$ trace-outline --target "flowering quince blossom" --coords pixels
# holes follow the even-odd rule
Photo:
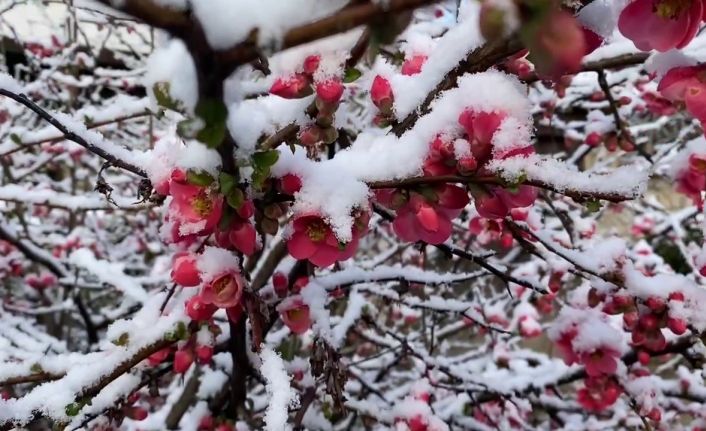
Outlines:
[[[304,97],[312,93],[309,77],[304,74],[295,74],[285,78],[277,78],[270,89],[270,93],[286,99],[295,99]]]
[[[292,224],[293,232],[287,243],[288,251],[295,259],[308,260],[315,265],[322,267],[330,266],[337,261],[349,259],[356,251],[360,237],[367,231],[369,216],[365,211],[361,213],[356,217],[351,240],[345,243],[340,242],[329,225],[317,213],[301,214],[295,217]]]
[[[171,175],[169,183],[169,193],[172,198],[169,208],[169,216],[175,227],[175,239],[179,240],[189,236],[207,234],[213,231],[221,217],[223,205],[223,198],[213,191],[210,186],[202,186],[188,183],[186,172],[179,170],[174,170]]]
[[[236,212],[225,229],[217,228],[215,237],[217,242],[220,246],[225,248],[232,247],[246,255],[251,255],[256,251],[257,245],[257,233],[255,227],[249,220],[254,214],[254,206],[251,200],[246,200]]]
[[[185,252],[177,254],[174,258],[173,263],[171,277],[174,282],[184,287],[192,287],[197,286],[201,283],[201,279],[196,262],[196,256]]]
[[[451,235],[452,227],[452,220],[459,215],[461,211],[469,202],[468,194],[460,187],[452,185],[441,185],[417,191],[411,191],[381,190],[376,193],[377,200],[397,211],[393,226],[395,232],[402,240],[411,242],[422,241],[432,244],[441,244]]]
[[[243,293],[244,285],[244,281],[241,275],[233,269],[214,277],[210,282],[205,283],[200,293],[203,304],[212,304],[217,307],[222,308],[228,308],[233,307],[239,304]]]
[[[667,51],[674,48],[683,48],[694,38],[704,17],[706,5],[703,0],[632,0],[621,12],[618,23],[621,33],[632,41],[638,49],[645,51],[654,49],[660,51]]]
[[[697,66],[679,67],[670,69],[660,81],[658,90],[664,97],[673,102],[681,102],[685,103],[687,111],[693,116],[703,123],[706,122],[706,65],[701,65]]]
[[[475,112],[471,110],[465,110],[459,117],[458,123],[464,128],[470,144],[472,154],[479,168],[480,173],[484,172],[483,167],[493,158],[503,159],[513,157],[521,157],[533,154],[534,150],[529,142],[526,146],[501,153],[493,154],[493,146],[492,139],[505,117],[503,113],[491,112]],[[512,209],[530,206],[535,200],[537,196],[537,188],[530,186],[522,185],[513,191],[497,186],[471,188],[471,192],[474,198],[476,209],[481,216],[487,218],[502,218],[509,214]]]
[[[688,167],[682,171],[677,176],[677,190],[691,198],[694,203],[700,207],[703,207],[703,201],[702,192],[706,191],[706,152],[702,154],[694,154],[690,155],[689,160]]]
[[[609,377],[590,377],[585,380],[585,387],[579,390],[577,395],[577,399],[580,405],[587,410],[593,412],[598,412],[604,410],[615,403],[622,392],[621,388],[615,380]]]
[[[303,334],[311,327],[312,323],[310,316],[309,306],[302,300],[300,296],[292,296],[285,299],[276,307],[285,325],[295,334]]]

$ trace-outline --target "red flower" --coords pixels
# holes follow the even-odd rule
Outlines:
[[[316,55],[311,55],[306,57],[303,64],[303,69],[304,73],[310,76],[314,74],[318,68],[320,63],[320,56]]]
[[[677,191],[685,194],[691,198],[694,203],[699,206],[703,205],[701,194],[706,188],[706,153],[702,154],[692,154],[689,159],[689,165],[686,169],[681,171],[677,176]]]
[[[433,189],[425,190],[425,195],[412,191],[406,203],[395,205],[395,200],[403,199],[398,192],[388,191],[382,191],[377,194],[378,198],[383,204],[394,207],[399,205],[393,225],[394,231],[402,240],[412,242],[422,241],[432,244],[441,244],[452,234],[452,220],[459,215],[462,210],[469,202],[469,197],[465,190],[457,186],[451,185],[442,185]]]
[[[582,353],[579,360],[584,364],[586,372],[590,377],[596,377],[604,375],[611,375],[615,374],[617,367],[617,361],[620,355],[619,352],[609,348],[599,348],[590,353]]]
[[[368,215],[363,214],[357,218],[353,229],[351,241],[344,244],[339,241],[330,227],[318,214],[303,214],[295,218],[293,222],[293,233],[287,244],[289,253],[295,258],[301,260],[307,259],[316,266],[325,267],[330,265],[337,261],[345,260],[353,256],[357,248],[360,237],[367,229]]]
[[[191,287],[199,285],[201,282],[201,277],[196,264],[196,257],[189,253],[179,253],[174,257],[172,268],[171,277],[174,282],[184,287]]]
[[[178,226],[177,237],[191,235],[210,234],[221,218],[223,202],[222,197],[214,192],[207,186],[201,186],[188,183],[185,175],[181,170],[177,170],[172,173],[169,185],[169,192],[172,198],[169,208],[170,219]]]
[[[229,271],[218,276],[204,286],[200,293],[203,304],[212,304],[220,308],[228,308],[239,304],[243,293],[244,281],[239,273],[233,271]]]
[[[667,51],[673,48],[682,48],[688,44],[697,33],[705,6],[703,0],[634,0],[621,12],[618,23],[618,27],[622,34],[633,41],[636,47],[641,50],[646,51],[654,49],[660,51]]]
[[[310,328],[312,323],[310,317],[309,307],[303,301],[299,296],[286,298],[276,307],[285,325],[295,334],[302,334]]]
[[[503,218],[509,214],[512,209],[526,207],[532,205],[537,197],[538,191],[535,187],[523,185],[513,191],[499,187],[490,186],[485,190],[473,189],[472,194],[474,198],[476,210],[482,217],[489,218]]]
[[[491,158],[493,148],[492,139],[502,122],[506,117],[504,113],[492,112],[476,112],[470,109],[465,109],[458,118],[458,122],[465,130],[471,145],[471,151],[478,164],[484,164]]]
[[[424,174],[430,176],[450,175],[456,173],[456,166],[457,164],[452,143],[445,139],[441,136],[437,136],[432,142],[426,159],[422,167]]]
[[[401,74],[409,76],[414,75],[420,73],[422,68],[428,57],[425,55],[421,55],[419,54],[405,60],[403,64],[401,70]]]
[[[194,361],[194,357],[191,350],[183,349],[184,350],[179,350],[175,353],[174,358],[173,369],[175,373],[182,374],[186,373]]]
[[[317,83],[316,88],[317,97],[321,100],[329,104],[335,104],[339,102],[343,94],[345,88],[342,83],[340,79],[336,78],[328,79],[328,80]]]
[[[687,111],[693,116],[698,119],[703,123],[706,122],[706,65],[697,65],[699,66],[680,67],[674,68],[669,70],[662,79],[659,84],[658,89],[663,96],[673,102],[685,102]]]
[[[292,174],[285,174],[280,180],[280,190],[284,193],[289,195],[293,195],[300,190],[302,186],[302,182],[300,177],[296,175]]]
[[[186,304],[186,313],[192,320],[199,321],[206,321],[210,319],[216,311],[218,307],[212,304],[205,303],[203,299],[200,295],[196,295],[188,300]]]
[[[577,400],[579,404],[587,410],[593,412],[601,411],[615,403],[622,391],[621,387],[610,377],[590,378],[585,379],[585,387],[579,390],[577,394]]]
[[[388,80],[378,75],[377,74],[373,81],[370,93],[372,101],[379,110],[386,114],[391,114],[394,100],[391,86]]]
[[[288,99],[292,99],[301,98],[311,94],[311,89],[309,79],[305,74],[298,73],[286,78],[278,78],[273,84],[270,89],[269,93]]]

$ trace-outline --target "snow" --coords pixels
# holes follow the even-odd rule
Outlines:
[[[281,39],[287,30],[332,14],[346,4],[346,0],[290,0],[283,4],[280,0],[201,0],[191,2],[192,11],[203,27],[208,41],[212,48],[219,50],[225,50],[245,40],[255,30],[255,40],[262,46],[275,46],[279,44]]]
[[[491,171],[495,171],[508,181],[515,181],[521,178],[539,181],[550,185],[559,191],[583,191],[587,192],[613,194],[630,199],[640,196],[646,190],[649,172],[630,165],[619,167],[604,173],[599,173],[587,171],[579,171],[576,167],[549,157],[540,155],[519,156],[498,160],[493,160],[488,167]]]
[[[589,353],[600,348],[608,348],[621,354],[627,351],[627,338],[622,330],[614,326],[600,310],[591,308],[581,309],[564,306],[559,315],[548,330],[548,336],[555,341],[561,338],[562,334],[574,327],[578,333],[572,341],[573,350],[578,353]]]
[[[147,152],[146,156],[151,162],[144,167],[153,184],[159,184],[169,180],[174,169],[179,168],[183,170],[189,170],[206,172],[217,178],[222,162],[220,156],[216,150],[211,149],[196,141],[190,140],[184,141],[176,134],[176,127],[168,129],[155,143],[154,149]]]
[[[143,287],[129,276],[125,274],[125,264],[97,259],[91,250],[85,248],[81,248],[73,252],[69,257],[69,261],[76,266],[85,270],[97,277],[100,282],[112,285],[117,289],[138,302],[142,303],[146,301],[149,296]]]
[[[146,73],[143,82],[153,103],[153,109],[157,111],[157,103],[153,91],[153,86],[157,83],[169,83],[169,96],[176,101],[180,101],[188,113],[192,113],[198,102],[198,86],[195,65],[183,42],[177,39],[170,39],[164,45],[153,52],[146,65]]]
[[[12,77],[4,72],[0,72],[0,89],[8,91],[17,94],[23,93],[23,86]]]
[[[222,248],[211,246],[206,246],[203,251],[198,257],[196,263],[203,281],[207,282],[221,275],[225,272],[235,270],[237,271],[239,259],[235,253]]]
[[[280,431],[289,430],[292,428],[287,424],[288,416],[288,408],[296,403],[296,394],[290,386],[290,378],[286,372],[283,360],[276,352],[265,346],[262,350],[260,356],[262,360],[260,371],[267,382],[266,388],[269,398],[269,404],[265,413],[265,431]]]

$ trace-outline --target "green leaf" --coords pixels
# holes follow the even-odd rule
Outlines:
[[[153,85],[152,90],[158,105],[166,109],[179,112],[182,111],[181,103],[173,98],[170,94],[170,82],[158,82]]]
[[[67,405],[66,404],[65,411],[66,415],[72,417],[78,415],[82,407],[79,403],[71,403]]]
[[[601,201],[594,200],[586,202],[586,208],[589,213],[593,213],[598,212],[601,208],[602,206],[600,202]]]
[[[362,76],[362,72],[359,70],[355,68],[348,68],[350,69],[346,69],[343,80],[344,83],[351,83],[355,81]]]
[[[187,338],[189,334],[188,333],[188,329],[185,323],[183,322],[178,322],[175,331],[175,335],[179,340],[183,340]]]
[[[258,169],[263,170],[272,166],[277,162],[280,153],[276,150],[270,150],[268,151],[255,153],[252,157],[253,165],[254,169]]]
[[[204,122],[204,125],[196,135],[196,139],[208,146],[210,148],[216,148],[222,143],[226,135],[227,128],[226,123],[228,112],[226,106],[221,100],[213,99],[205,99],[198,104],[195,110],[196,115]]]
[[[117,339],[113,340],[112,341],[113,344],[117,346],[126,346],[129,342],[129,334],[127,333],[122,333]]]
[[[40,364],[36,363],[35,363],[31,366],[30,370],[32,373],[36,373],[36,374],[44,372]]]
[[[22,141],[18,134],[12,133],[11,135],[10,133],[10,138],[15,144],[20,145],[22,144]]]
[[[237,186],[237,178],[233,175],[229,174],[225,172],[221,172],[219,175],[219,179],[220,189],[221,193],[226,196],[230,194]]]
[[[245,196],[243,192],[238,188],[234,188],[231,193],[226,196],[226,200],[229,206],[235,209],[240,209],[245,201]]]
[[[209,186],[214,182],[214,178],[208,173],[204,171],[196,171],[189,170],[187,173],[187,182],[193,185],[202,186]]]

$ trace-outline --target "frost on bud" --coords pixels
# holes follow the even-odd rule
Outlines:
[[[174,282],[184,287],[191,287],[199,285],[201,282],[201,278],[196,263],[196,257],[189,253],[180,253],[174,258],[171,277]]]
[[[300,190],[302,186],[302,182],[299,176],[292,174],[285,174],[280,180],[280,190],[285,194],[289,195],[293,195]]]
[[[318,98],[326,103],[331,104],[335,104],[339,102],[343,94],[345,88],[339,78],[328,79],[328,80],[317,83],[316,88],[316,93]]]
[[[175,353],[174,360],[173,369],[175,373],[182,374],[186,373],[194,361],[193,353],[189,350],[179,350]]]
[[[393,106],[393,95],[391,86],[388,80],[378,75],[377,75],[373,81],[370,93],[372,101],[381,112],[387,115],[391,115]]]
[[[311,76],[315,73],[318,68],[320,64],[320,60],[321,60],[319,55],[308,55],[304,61],[303,65],[303,69],[304,73]]]
[[[279,96],[286,99],[293,99],[302,98],[313,93],[307,76],[299,73],[286,78],[278,78],[271,87],[269,93]]]
[[[303,146],[312,146],[316,145],[322,141],[322,129],[315,125],[305,126],[300,132],[299,135],[299,140]]]

